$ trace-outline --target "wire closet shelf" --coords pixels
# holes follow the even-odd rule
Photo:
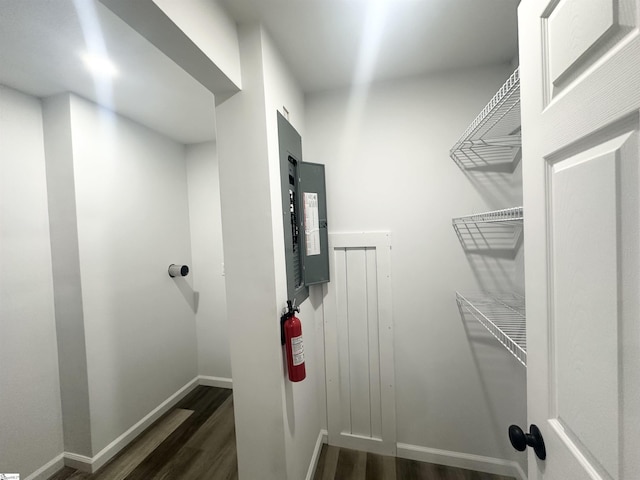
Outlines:
[[[450,150],[450,156],[461,169],[484,167],[500,164],[515,163],[519,157],[521,147],[520,88],[519,67],[514,72],[470,125]]]
[[[456,299],[460,309],[467,312],[488,330],[522,365],[526,367],[526,325],[525,300],[523,296],[514,293],[508,294],[487,294],[463,295],[456,291]]]
[[[454,227],[458,225],[473,223],[473,224],[482,223],[501,223],[520,222],[524,220],[523,210],[523,206],[504,209],[457,217],[452,219],[452,223]]]

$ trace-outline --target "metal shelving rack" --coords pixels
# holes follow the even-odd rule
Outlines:
[[[518,222],[523,221],[523,206],[487,212],[453,218],[452,223],[455,227],[458,225],[471,223],[475,224],[480,223],[495,223]]]
[[[466,130],[450,150],[450,156],[462,170],[499,164],[515,164],[519,159],[521,147],[520,121],[520,85],[519,68],[517,68],[505,83]]]
[[[450,156],[461,169],[484,171],[488,170],[513,171],[521,156],[520,83],[519,69],[518,67],[466,130],[450,150]],[[461,314],[468,313],[487,329],[526,368],[526,319],[524,297],[516,294],[503,294],[463,295],[456,291],[456,298]],[[501,249],[515,251],[522,238],[524,215],[522,206],[452,218],[452,223],[458,237],[466,251],[480,252]]]
[[[526,367],[526,318],[524,297],[517,294],[481,294],[464,296],[456,291],[456,299],[459,307],[462,312],[466,311],[486,328],[502,345],[506,347],[519,362]]]

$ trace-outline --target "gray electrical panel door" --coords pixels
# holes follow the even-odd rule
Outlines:
[[[324,165],[304,162],[298,164],[299,172],[299,201],[301,208],[301,221],[300,236],[302,240],[303,275],[305,286],[328,282],[330,278],[329,271],[327,215]]]
[[[299,167],[302,163],[302,155],[301,136],[285,118],[278,111],[277,115],[278,125],[280,166],[282,195],[282,204],[284,235],[287,284],[287,297],[299,306],[308,296],[308,288],[304,283],[302,247],[302,236],[300,215],[301,211],[299,201]]]
[[[278,111],[277,116],[278,126],[282,203],[288,299],[293,300],[299,306],[308,296],[308,285],[329,282],[329,266],[326,199],[324,165],[302,162],[302,140],[300,135]]]

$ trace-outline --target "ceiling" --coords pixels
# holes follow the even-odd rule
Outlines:
[[[385,80],[445,70],[508,62],[517,55],[516,0],[218,0],[237,23],[261,21],[306,93],[346,86],[355,83]],[[69,91],[98,103],[183,143],[195,143],[215,139],[214,97],[208,90],[97,0],[0,0],[0,83],[40,98]],[[106,53],[116,64],[120,74],[110,80],[94,77],[84,66],[80,54],[87,51]]]
[[[310,92],[345,86],[354,83],[385,80],[439,71],[510,62],[517,56],[517,0],[219,0],[238,22],[262,21],[277,47],[305,92]]]
[[[197,143],[215,138],[214,95],[100,3],[90,0],[0,0],[0,83],[37,97],[44,97],[69,91],[98,103],[183,143]],[[107,52],[118,68],[119,73],[114,79],[94,78],[84,65],[80,55],[87,50],[97,53]]]

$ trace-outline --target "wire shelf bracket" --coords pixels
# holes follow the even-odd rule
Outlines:
[[[525,300],[523,296],[516,294],[490,294],[463,295],[456,291],[456,300],[462,313],[467,312],[488,330],[522,365],[526,367],[527,356],[526,349],[526,323]]]
[[[460,168],[464,170],[482,167],[510,164],[514,166],[519,161],[521,148],[520,87],[519,67],[514,72],[469,126],[450,150],[450,156]]]

